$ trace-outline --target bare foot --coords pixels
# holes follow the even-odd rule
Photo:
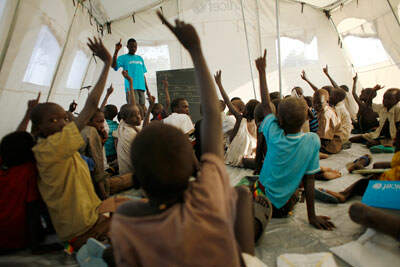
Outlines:
[[[323,174],[324,178],[328,180],[336,179],[341,177],[342,176],[340,172],[335,170],[331,170],[327,171],[324,171]]]
[[[323,191],[331,195],[336,198],[337,198],[340,203],[344,203],[346,201],[345,196],[340,193],[331,191],[326,189],[320,188],[318,189],[322,191]]]
[[[330,155],[320,152],[319,155],[320,159],[327,159],[329,156]]]
[[[350,173],[355,170],[359,170],[364,168],[369,165],[372,159],[371,155],[367,154],[364,155],[353,162],[346,164],[346,168],[348,169],[349,173]]]

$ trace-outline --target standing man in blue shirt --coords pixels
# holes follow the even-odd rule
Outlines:
[[[147,88],[147,83],[144,75],[147,71],[143,58],[140,56],[135,54],[137,50],[137,43],[135,39],[130,38],[127,43],[128,53],[118,57],[118,51],[122,48],[121,39],[115,46],[115,50],[112,63],[112,68],[116,71],[121,67],[128,72],[129,76],[133,78],[133,85],[135,97],[136,100],[143,108],[145,111],[145,92]],[[125,90],[127,102],[128,104],[128,93],[130,89],[129,83],[125,78]]]

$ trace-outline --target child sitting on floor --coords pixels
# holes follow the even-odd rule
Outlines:
[[[377,95],[378,90],[382,89],[383,86],[377,85],[373,88],[366,88],[362,90],[359,98],[356,92],[356,88],[358,77],[357,73],[353,79],[353,87],[352,92],[353,96],[359,107],[357,115],[357,121],[356,128],[358,131],[358,133],[365,133],[369,132],[379,126],[378,118],[379,116],[373,109],[373,100]]]
[[[384,95],[382,104],[372,104],[373,111],[379,114],[379,127],[373,132],[363,134],[359,136],[352,137],[350,140],[351,142],[360,143],[367,143],[367,146],[384,145],[391,146],[396,134],[397,125],[400,121],[400,107],[398,103],[400,99],[400,90],[395,88],[387,90]]]
[[[135,95],[130,92],[130,104],[126,104],[121,107],[120,112],[121,119],[116,135],[118,139],[117,149],[119,170],[120,175],[123,175],[132,172],[132,167],[130,157],[130,149],[132,141],[134,140],[136,136],[149,122],[150,111],[151,111],[154,105],[154,98],[149,98],[150,104],[149,108],[147,112],[142,126],[142,117],[140,113],[139,107],[136,103]],[[127,79],[132,89],[133,81],[126,70],[122,72],[125,79]]]
[[[165,117],[162,121],[163,123],[171,125],[178,128],[179,129],[189,136],[190,134],[194,132],[194,126],[192,121],[189,115],[189,105],[188,101],[184,98],[177,98],[172,101],[171,105],[171,109],[172,113],[166,118]]]
[[[254,158],[257,142],[257,136],[256,125],[254,121],[254,112],[255,108],[259,102],[256,100],[251,100],[245,105],[244,114],[240,113],[233,105],[223,87],[221,79],[221,71],[217,71],[217,72],[214,76],[216,83],[225,102],[228,107],[229,111],[233,114],[236,120],[235,125],[233,129],[229,138],[230,139],[230,143],[225,155],[225,163],[234,166],[241,166],[244,164],[242,162],[243,158]]]
[[[164,106],[162,104],[158,103],[156,103],[151,111],[153,118],[150,120],[152,121],[156,120],[160,121],[168,117],[169,113],[168,112],[168,108],[170,105],[170,97],[168,89],[168,81],[166,76],[164,80],[162,80],[164,92],[165,94],[165,109]]]
[[[39,173],[38,188],[47,206],[58,237],[63,241],[69,241],[73,248],[80,248],[90,236],[100,240],[105,240],[109,229],[110,218],[103,214],[114,210],[117,203],[115,199],[101,202],[95,192],[86,162],[82,159],[78,151],[84,143],[80,132],[87,124],[96,111],[100,97],[103,91],[111,64],[111,56],[101,41],[89,39],[88,45],[92,52],[104,62],[101,74],[94,88],[90,93],[84,107],[74,122],[69,122],[67,112],[60,106],[54,103],[43,103],[36,106],[31,113],[32,130],[39,138],[37,144],[32,148],[36,160]]]
[[[333,108],[329,107],[329,93],[324,89],[319,89],[314,93],[313,100],[313,104],[314,108],[317,112],[318,116],[318,121],[319,127],[317,132],[321,140],[321,152],[331,154],[335,154],[341,151],[343,143],[344,135],[340,120],[337,116]]]
[[[0,184],[0,254],[18,249],[30,247],[34,253],[39,249],[39,243],[44,240],[45,234],[41,224],[40,211],[42,204],[41,198],[37,186],[37,181],[38,175],[32,150],[35,143],[33,138],[29,133],[21,131],[12,133],[5,136],[0,143]]]
[[[334,226],[327,216],[316,216],[314,205],[314,174],[320,171],[319,160],[319,154],[320,144],[318,136],[314,133],[301,133],[300,130],[307,116],[303,101],[294,97],[289,97],[281,101],[276,116],[272,113],[266,79],[266,49],[264,55],[256,60],[256,65],[259,73],[261,102],[264,112],[265,117],[259,128],[259,132],[263,133],[267,144],[268,151],[265,158],[259,179],[254,185],[254,196],[265,195],[271,202],[273,206],[272,217],[286,217],[293,208],[297,201],[297,191],[302,181],[304,185],[306,198],[309,223],[320,229],[326,229],[331,230]]]
[[[116,140],[113,136],[113,134],[118,128],[118,122],[114,121],[114,118],[117,116],[118,112],[118,108],[114,105],[109,104],[111,105],[106,105],[104,108],[104,116],[106,120],[106,122],[109,128],[108,135],[108,137],[104,145],[106,153],[107,161],[109,163],[111,163],[117,159],[116,144]]]
[[[202,154],[201,166],[197,166],[193,156],[192,148],[185,135],[177,129],[166,124],[154,123],[139,133],[132,145],[132,163],[143,188],[149,198],[147,201],[131,201],[118,208],[118,213],[113,217],[112,236],[117,266],[223,266],[245,266],[248,258],[254,259],[254,240],[251,216],[252,214],[251,197],[247,189],[235,190],[230,185],[223,160],[221,121],[216,91],[202,53],[199,39],[194,27],[178,20],[174,27],[158,13],[163,22],[178,38],[191,55],[199,82],[201,106],[203,111]],[[195,180],[190,181],[190,176],[197,176]]]

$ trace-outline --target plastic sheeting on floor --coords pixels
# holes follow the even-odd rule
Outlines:
[[[307,218],[306,203],[298,203],[295,208],[294,213],[291,217],[282,219],[272,219],[267,227],[262,239],[258,242],[256,250],[256,255],[265,263],[270,267],[276,266],[277,257],[286,253],[290,253],[305,254],[323,252],[329,252],[331,247],[340,246],[356,240],[365,232],[365,228],[355,223],[353,223],[348,215],[348,209],[351,204],[361,200],[361,197],[356,197],[344,204],[327,204],[316,201],[315,207],[317,215],[323,215],[330,216],[332,221],[337,227],[334,231],[326,231],[318,230],[309,224]],[[330,181],[316,181],[316,187],[321,187],[336,191],[341,190],[362,177],[361,175],[349,174],[345,168],[345,164],[352,161],[362,155],[368,153],[367,149],[357,144],[353,144],[352,148],[331,156],[327,159],[321,161],[321,166],[333,168],[342,171],[343,177]],[[0,257],[0,266],[10,266],[10,262],[15,266],[78,266],[73,258],[67,257],[61,252],[49,255],[33,256],[28,251],[24,251],[17,254]],[[231,180],[231,184],[234,185],[243,177],[247,175],[252,175],[252,171],[247,169],[235,168],[227,166],[227,170]],[[384,161],[390,161],[394,154],[375,154],[373,157],[373,162]],[[335,256],[335,260],[338,266],[350,266],[339,258]],[[129,192],[125,192],[124,195],[129,195]]]

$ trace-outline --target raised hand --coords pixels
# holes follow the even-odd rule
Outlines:
[[[358,79],[358,74],[357,72],[353,78],[353,83],[356,83]]]
[[[95,55],[101,59],[104,63],[111,63],[111,56],[108,51],[103,44],[102,40],[95,37],[92,39],[88,38],[88,42],[87,44],[90,49],[93,53]]]
[[[377,85],[374,86],[376,87],[372,88],[376,91],[377,91],[384,88],[385,86],[377,84]]]
[[[221,70],[219,70],[215,73],[214,78],[217,85],[221,85],[222,83],[221,76],[221,72],[222,74]]]
[[[129,81],[130,82],[132,82],[133,81],[131,76],[129,75],[127,70],[123,70],[122,73],[123,77]]]
[[[112,85],[112,83],[109,88],[107,90],[107,95],[111,95],[113,93],[114,89]]]
[[[327,64],[325,68],[323,68],[323,72],[326,74],[328,74],[328,66]]]
[[[255,62],[257,68],[259,72],[264,71],[265,71],[266,67],[266,59],[267,51],[268,50],[264,49],[264,54],[263,56],[256,59]]]
[[[189,51],[200,48],[200,40],[197,33],[195,29],[191,24],[187,24],[184,22],[179,20],[175,20],[175,26],[169,23],[160,11],[157,11],[157,14],[160,19],[174,34],[183,46]]]
[[[305,71],[303,70],[301,74],[301,78],[306,81],[307,79]]]
[[[121,44],[122,39],[121,38],[119,42],[115,44],[115,51],[119,51],[122,47],[122,42]]]
[[[29,107],[27,108],[28,112],[29,112],[33,110],[33,108],[37,106],[39,102],[41,94],[41,92],[39,92],[37,98],[35,99],[29,100],[27,106]]]
[[[155,104],[155,97],[153,96],[149,93],[148,102],[149,100],[149,105],[152,106]]]
[[[167,76],[165,76],[165,77],[162,81],[163,87],[165,87],[163,88],[168,87],[168,85],[169,85]]]

